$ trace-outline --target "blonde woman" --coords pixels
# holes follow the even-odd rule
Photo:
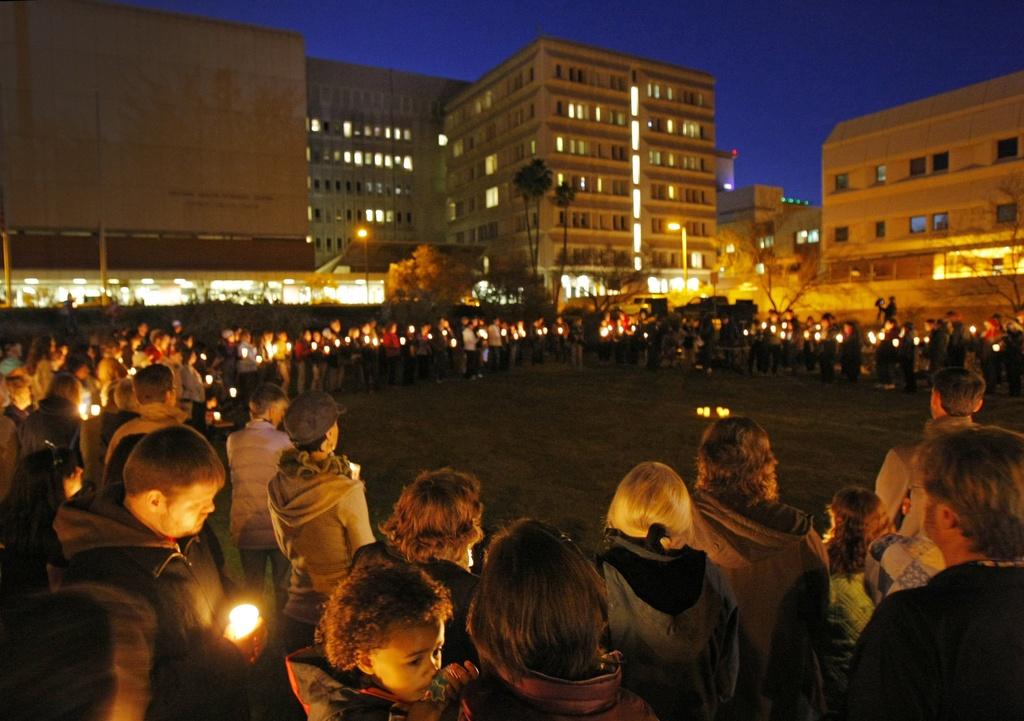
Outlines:
[[[649,702],[661,720],[714,718],[718,705],[732,697],[739,669],[738,622],[736,602],[725,578],[703,552],[691,548],[693,513],[690,496],[682,479],[667,465],[647,461],[633,468],[620,483],[609,507],[606,526],[607,549],[598,559],[608,592],[611,645],[624,653],[623,685]]]

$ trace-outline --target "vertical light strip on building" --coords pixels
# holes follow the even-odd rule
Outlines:
[[[634,268],[638,271],[642,269],[642,261],[641,256],[642,240],[641,207],[640,172],[640,158],[639,151],[640,141],[639,104],[639,86],[633,85],[630,89],[630,107],[632,119],[631,124],[632,172],[633,194],[633,216],[635,221],[633,225],[634,237],[633,241],[634,261]]]

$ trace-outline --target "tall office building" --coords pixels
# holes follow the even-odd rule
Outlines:
[[[359,274],[367,263],[376,275],[387,270],[387,264],[408,255],[418,243],[445,243],[443,113],[445,102],[469,84],[462,81],[311,58],[306,63],[308,110],[307,126],[309,166],[307,215],[318,267],[330,273],[342,267]],[[373,283],[369,297],[371,301],[383,300],[383,283],[379,280]],[[341,288],[343,293],[358,295],[364,291],[354,285]],[[358,238],[358,229],[366,230],[366,240]]]
[[[296,302],[285,281],[312,269],[313,253],[306,241],[304,43],[299,34],[86,0],[55,0],[43,3],[0,3],[0,193],[11,240],[13,297],[19,304],[51,304],[70,294],[80,300],[98,300],[105,287],[119,302],[173,303],[205,298],[266,297]]]
[[[871,308],[876,297],[895,295],[904,307],[996,306],[1007,302],[992,290],[1015,274],[1024,273],[1024,236],[1021,232],[1019,204],[1024,193],[1024,71],[839,123],[823,145],[823,221],[822,258],[831,284],[822,288],[838,308]]]
[[[445,125],[448,153],[448,239],[455,244],[486,242],[492,264],[505,257],[527,258],[527,217],[513,181],[516,170],[538,157],[553,171],[554,187],[565,181],[576,191],[575,202],[562,214],[548,193],[528,223],[539,230],[539,269],[548,283],[562,282],[569,298],[614,291],[615,279],[626,278],[655,292],[681,288],[686,275],[692,288],[707,282],[715,259],[716,162],[714,112],[714,81],[710,74],[544,36],[522,49],[458,94],[447,106]],[[562,267],[562,221],[569,227],[564,277],[558,277]],[[686,230],[686,265],[684,269],[682,228]]]

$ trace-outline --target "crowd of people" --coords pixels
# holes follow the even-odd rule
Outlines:
[[[641,462],[620,481],[605,515],[603,549],[592,558],[556,527],[529,518],[487,535],[479,479],[450,467],[422,473],[408,484],[375,535],[360,467],[338,451],[341,408],[333,395],[352,373],[359,388],[466,377],[553,358],[575,364],[585,345],[582,324],[463,321],[407,327],[364,325],[344,333],[339,322],[292,340],[286,334],[227,331],[209,346],[177,326],[168,332],[140,326],[124,337],[81,348],[36,338],[23,360],[15,342],[3,346],[4,410],[0,420],[5,480],[0,497],[0,696],[9,719],[248,719],[252,665],[278,653],[295,698],[282,717],[376,721],[438,719],[992,719],[1024,715],[1024,435],[972,422],[985,400],[987,377],[967,368],[953,341],[901,342],[894,317],[878,347],[945,347],[946,358],[930,367],[929,421],[919,442],[890,450],[873,486],[841,488],[828,506],[830,529],[820,537],[808,514],[780,501],[777,462],[766,430],[749,417],[720,418],[702,436],[691,485],[664,463]],[[820,359],[854,337],[827,315],[802,331],[788,315],[738,329],[756,369],[783,370],[812,345]],[[599,330],[601,358],[659,365],[676,330],[671,323],[646,318],[621,330],[611,316]],[[240,559],[241,579],[228,577],[223,548],[207,522],[218,494],[230,480],[230,540]],[[714,345],[728,353],[731,320],[695,323],[694,365],[712,367]],[[249,412],[244,428],[221,427],[220,410],[233,402]],[[226,467],[208,438],[226,430]]]

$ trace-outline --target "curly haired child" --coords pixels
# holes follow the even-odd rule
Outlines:
[[[288,656],[288,669],[294,691],[311,719],[333,720],[354,719],[361,721],[435,721],[457,698],[463,686],[478,674],[473,664],[441,666],[441,650],[444,643],[444,625],[453,613],[448,591],[416,566],[386,564],[357,567],[335,590],[326,605],[316,634],[319,645]]]

